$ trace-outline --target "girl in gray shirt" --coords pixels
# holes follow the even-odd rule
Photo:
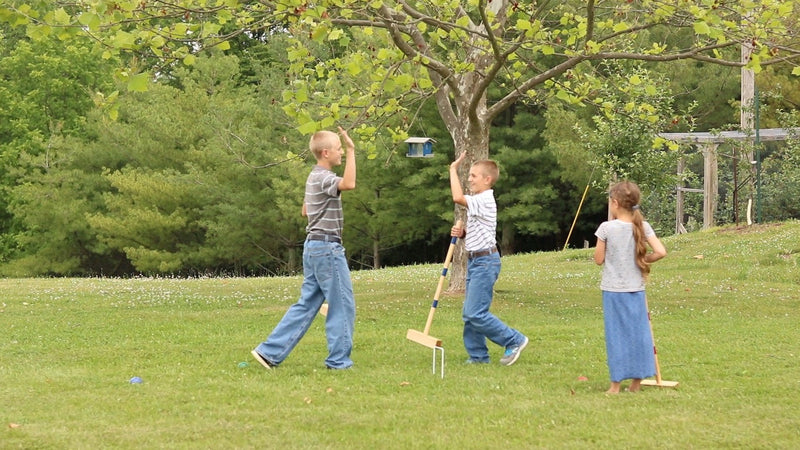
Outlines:
[[[603,304],[605,338],[611,385],[606,393],[619,394],[622,380],[632,379],[628,391],[635,392],[640,390],[641,379],[655,375],[654,349],[645,297],[645,282],[650,271],[650,264],[666,256],[666,249],[657,237],[649,223],[645,221],[639,207],[640,189],[635,183],[625,181],[615,184],[610,190],[609,210],[613,219],[602,223],[595,234],[598,238],[593,260],[603,267],[601,285]],[[653,250],[649,253],[648,246]]]

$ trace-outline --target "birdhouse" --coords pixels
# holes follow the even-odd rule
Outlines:
[[[403,142],[408,143],[408,148],[407,157],[434,157],[432,146],[435,139],[424,137],[410,137]]]

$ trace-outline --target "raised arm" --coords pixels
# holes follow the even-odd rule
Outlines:
[[[461,155],[450,165],[449,172],[452,196],[454,203],[464,206],[467,206],[466,198],[464,197],[463,190],[458,174],[458,169],[463,160],[465,159],[466,153],[462,151]]]
[[[342,127],[338,127],[346,153],[345,156],[345,167],[343,175],[338,187],[339,191],[353,190],[356,186],[356,164],[354,143],[346,131]]]

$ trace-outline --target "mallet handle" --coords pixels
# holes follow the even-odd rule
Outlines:
[[[429,333],[435,311],[438,305],[438,301],[452,258],[458,238],[454,236],[451,236],[451,240],[442,270],[434,296],[432,305],[423,332],[426,336]],[[456,227],[463,228],[463,221],[459,219],[456,223]]]

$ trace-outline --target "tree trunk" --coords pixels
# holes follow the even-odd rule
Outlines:
[[[373,268],[376,269],[380,269],[381,265],[379,245],[380,244],[379,240],[375,239],[374,238],[372,242],[373,244]]]
[[[467,152],[467,157],[459,169],[459,177],[465,194],[470,194],[468,180],[469,169],[475,161],[487,159],[489,154],[488,144],[489,140],[489,126],[468,126],[458,128],[456,132],[452,132],[457,158],[462,152]],[[447,293],[451,294],[464,292],[465,286],[467,257],[465,252],[463,240],[459,239],[454,253],[450,271],[450,278]],[[466,208],[455,204],[455,218],[454,222],[460,219],[466,223]],[[465,117],[459,125],[463,125]]]
[[[501,236],[501,240],[497,248],[500,250],[501,255],[510,255],[514,253],[516,237],[516,233],[513,224],[509,223],[505,223],[502,228],[500,232]]]

